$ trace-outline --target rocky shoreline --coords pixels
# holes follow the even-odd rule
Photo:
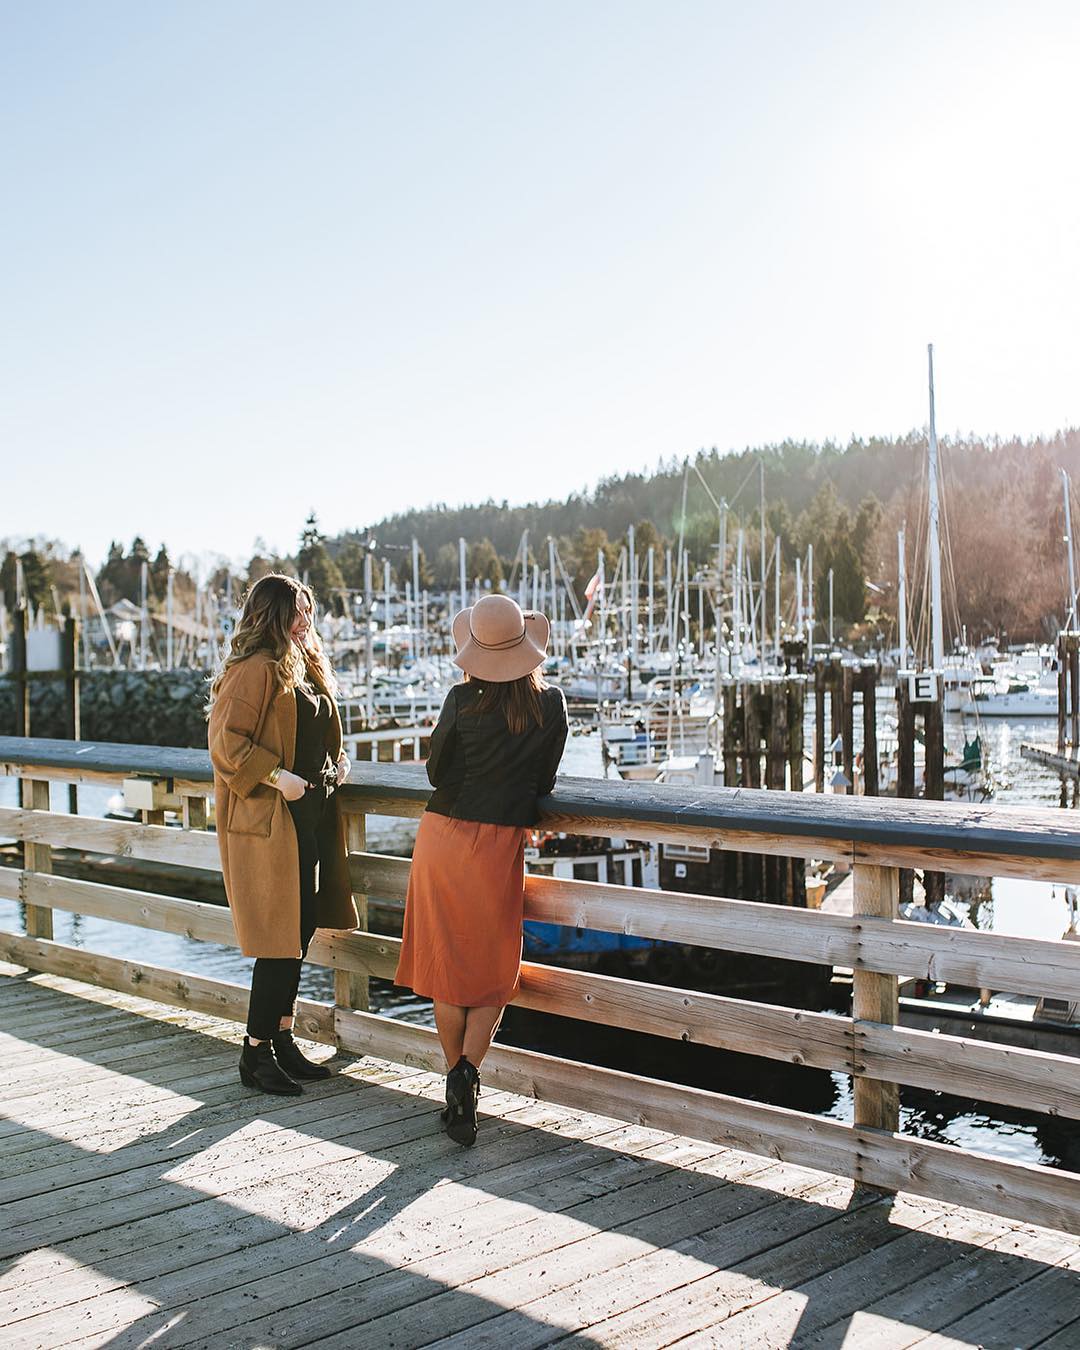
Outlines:
[[[182,669],[167,671],[96,670],[80,673],[81,738],[87,740],[192,748],[206,748],[206,724],[203,709],[207,693],[207,673],[200,670]],[[34,736],[62,739],[66,734],[66,689],[62,681],[49,679],[31,682],[30,709],[31,731]],[[0,735],[15,735],[16,687],[12,678],[0,675]]]

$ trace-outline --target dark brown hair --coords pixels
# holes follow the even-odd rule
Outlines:
[[[548,687],[538,667],[530,673],[515,680],[498,682],[486,681],[466,674],[464,683],[476,685],[480,692],[479,697],[472,711],[477,715],[487,713],[503,713],[510,733],[518,736],[525,732],[533,720],[538,726],[543,727],[543,715],[540,693]]]

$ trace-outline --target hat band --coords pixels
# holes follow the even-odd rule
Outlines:
[[[526,636],[526,629],[524,623],[521,633],[516,636],[497,643],[485,643],[476,636],[472,628],[470,620],[469,628],[470,640],[477,646],[484,650],[492,651],[505,650],[518,646],[523,642]]]

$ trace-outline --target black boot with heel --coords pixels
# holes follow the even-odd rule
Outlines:
[[[465,1146],[470,1146],[475,1142],[477,1131],[477,1106],[479,1094],[479,1073],[475,1066],[463,1055],[448,1074],[446,1081],[446,1108],[440,1115],[449,1138]]]
[[[291,1078],[299,1080],[318,1080],[330,1077],[332,1070],[326,1065],[308,1060],[296,1044],[290,1029],[284,1029],[275,1033],[272,1038],[273,1050],[278,1063]]]
[[[270,1094],[296,1096],[302,1093],[302,1087],[282,1069],[275,1057],[274,1048],[270,1041],[263,1041],[253,1045],[245,1035],[239,1067],[240,1080],[247,1087],[257,1089]]]

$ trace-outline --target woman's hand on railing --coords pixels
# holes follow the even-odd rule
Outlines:
[[[336,762],[337,780],[337,785],[340,786],[346,779],[351,769],[351,762],[344,751],[340,752]]]
[[[300,776],[286,770],[282,768],[274,785],[286,801],[296,801],[303,797],[307,786],[306,781]]]

